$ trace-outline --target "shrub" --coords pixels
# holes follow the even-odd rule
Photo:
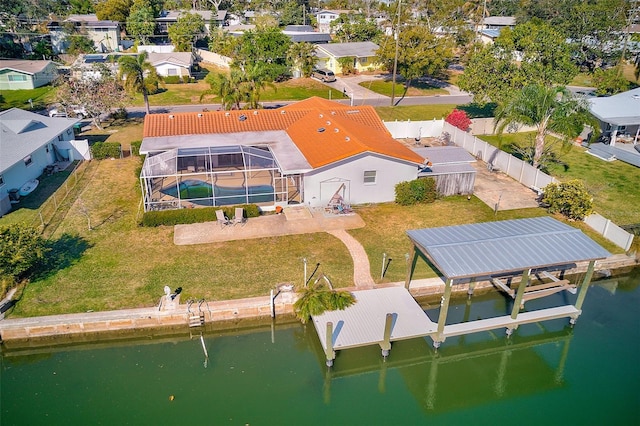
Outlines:
[[[119,108],[110,114],[110,118],[116,120],[126,120],[128,117],[128,111],[123,107]]]
[[[415,180],[402,182],[398,183],[395,187],[395,202],[401,205],[412,205],[420,203],[431,203],[435,201],[437,197],[436,184],[434,178],[420,178]]]
[[[458,128],[464,131],[468,130],[471,124],[471,121],[466,112],[462,110],[454,109],[445,119],[445,121]]]
[[[139,156],[140,154],[140,148],[142,141],[134,141],[130,143],[131,147],[131,155],[134,155]]]
[[[0,228],[0,298],[5,294],[3,293],[18,280],[30,274],[39,263],[43,261],[48,250],[45,241],[41,236],[40,232],[34,228],[23,224],[14,224]]]
[[[91,150],[92,158],[99,160],[109,158],[121,158],[121,147],[120,143],[110,142],[96,142],[91,146]]]
[[[173,76],[167,76],[163,78],[164,82],[167,84],[178,84],[182,82],[181,77],[176,75],[171,75]]]
[[[549,213],[560,213],[572,220],[582,220],[593,211],[593,203],[591,195],[589,194],[581,180],[571,180],[571,181],[560,183],[551,183],[544,188],[544,193],[541,202],[548,207]]]
[[[223,210],[226,216],[230,218],[234,216],[236,207],[240,207],[244,208],[244,215],[248,218],[256,217],[260,216],[260,210],[258,206],[254,204],[245,205],[216,207],[209,207],[189,209],[182,209],[145,212],[142,218],[141,225],[147,227],[153,227],[165,225],[170,226],[181,224],[201,223],[216,220],[216,210]]]
[[[192,82],[191,78],[187,75],[183,75],[182,78],[182,82],[186,84]]]

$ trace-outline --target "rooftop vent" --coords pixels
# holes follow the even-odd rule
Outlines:
[[[335,115],[337,113],[335,111],[331,111],[331,115]]]
[[[325,131],[325,128],[321,127],[317,129],[318,133],[321,133]]]
[[[326,122],[327,127],[328,126],[332,125],[331,124],[331,123],[328,119]]]
[[[635,94],[631,97],[634,99],[640,99],[640,95]]]
[[[280,112],[283,116],[286,112],[286,110],[283,110]]]
[[[225,116],[228,116],[226,117],[230,116],[230,113],[229,112],[225,112]]]
[[[254,110],[253,113],[254,115],[258,115],[258,111],[256,110]]]
[[[358,113],[361,111],[357,110],[349,110],[348,109],[347,114],[353,114]]]
[[[169,115],[169,119],[174,119],[174,115]]]
[[[348,136],[346,136],[345,139],[345,141],[349,142],[350,141],[350,137]]]
[[[323,114],[319,114],[319,118],[323,118]]]
[[[334,132],[337,133],[339,132],[339,129],[338,128],[334,128]]]
[[[238,119],[241,121],[245,121],[247,118],[248,117],[244,114],[240,115]]]
[[[202,113],[198,113],[197,116],[199,117],[203,117],[203,114]]]

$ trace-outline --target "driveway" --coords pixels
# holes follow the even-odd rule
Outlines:
[[[515,180],[504,173],[488,170],[485,162],[478,161],[472,164],[476,171],[476,178],[474,188],[474,195],[490,207],[496,211],[538,207],[537,199],[538,195],[533,191]]]

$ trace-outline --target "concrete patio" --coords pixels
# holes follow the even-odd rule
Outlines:
[[[237,240],[272,237],[277,236],[323,232],[361,228],[365,226],[364,221],[356,213],[344,214],[337,214],[329,213],[322,209],[310,209],[304,206],[285,207],[283,214],[275,214],[246,219],[244,224],[222,226],[216,222],[210,222],[182,225],[176,225],[174,229],[174,244],[179,245],[204,244]]]

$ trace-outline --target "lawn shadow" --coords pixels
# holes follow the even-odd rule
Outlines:
[[[493,103],[480,104],[476,103],[471,103],[464,105],[458,105],[456,108],[459,110],[465,111],[470,118],[489,118],[495,116],[495,109],[497,108],[497,104]]]
[[[93,247],[87,240],[82,237],[65,233],[56,240],[48,240],[46,244],[47,253],[44,260],[34,273],[32,280],[38,280],[44,279],[76,263],[87,249]]]
[[[36,189],[31,193],[25,197],[21,197],[19,203],[13,205],[12,212],[25,208],[26,209],[35,210],[39,209],[42,205],[46,201],[62,186],[69,176],[75,165],[73,162],[66,170],[58,172],[48,176],[44,174],[38,177],[39,183]]]

